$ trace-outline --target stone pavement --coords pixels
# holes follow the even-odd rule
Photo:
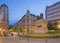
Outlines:
[[[47,39],[49,40],[43,39],[31,39],[23,38],[15,37],[17,38],[11,37],[0,37],[0,43],[60,43],[60,38],[58,39]]]

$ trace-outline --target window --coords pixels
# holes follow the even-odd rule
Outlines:
[[[26,25],[29,26],[29,24]]]
[[[43,26],[41,25],[36,26],[39,28],[40,28]]]
[[[26,17],[29,18],[29,16]]]
[[[28,20],[27,23],[29,23]]]
[[[32,25],[32,26],[36,26],[34,25],[36,24]]]
[[[57,6],[56,8],[56,5],[54,9],[52,6],[52,9],[46,11],[49,12],[53,10],[59,9],[60,7],[60,6]]]
[[[27,19],[27,23],[29,23],[29,19]]]
[[[25,27],[22,28],[25,29]]]
[[[29,19],[26,20],[29,21]]]
[[[35,20],[32,21],[35,22]]]

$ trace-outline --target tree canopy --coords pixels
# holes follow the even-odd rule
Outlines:
[[[51,22],[48,22],[47,26],[49,30],[53,30],[53,26]]]

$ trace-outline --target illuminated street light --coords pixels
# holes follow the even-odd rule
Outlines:
[[[60,24],[59,23],[58,28],[60,28]]]
[[[2,30],[1,27],[0,30]]]

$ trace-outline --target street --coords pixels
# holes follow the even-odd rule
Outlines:
[[[27,39],[23,38],[21,38],[15,37],[17,38],[11,37],[0,37],[0,43],[60,43],[60,38],[58,39],[47,39],[49,40],[43,39],[29,39],[25,38]]]

